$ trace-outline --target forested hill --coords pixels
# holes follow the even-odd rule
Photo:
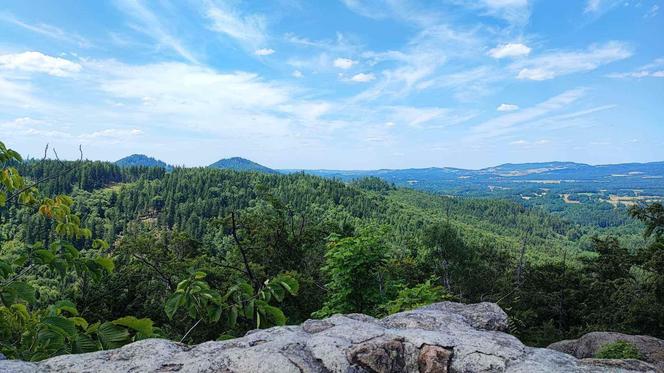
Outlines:
[[[279,173],[278,171],[271,169],[267,167],[246,159],[239,157],[234,157],[230,158],[222,159],[208,166],[208,167],[213,168],[222,169],[226,169],[238,171],[247,171],[262,172],[266,173],[275,174]]]
[[[170,172],[173,168],[173,166],[169,165],[162,161],[142,154],[135,154],[122,158],[114,163],[122,167],[138,166],[149,167],[156,167],[165,169]]]
[[[302,321],[308,318],[355,312],[380,316],[448,298],[464,302],[495,301],[510,312],[512,332],[528,343],[540,345],[594,330],[614,330],[662,335],[657,288],[650,256],[636,253],[649,252],[639,222],[620,232],[620,240],[604,237],[620,226],[609,229],[566,221],[558,216],[511,201],[442,196],[397,187],[373,176],[347,182],[300,173],[289,175],[208,168],[175,168],[171,173],[157,167],[123,167],[107,162],[30,161],[16,164],[19,172],[32,180],[43,180],[38,187],[47,197],[66,192],[73,197],[73,209],[91,234],[76,236],[72,241],[79,247],[93,247],[98,237],[111,244],[103,252],[114,259],[112,274],[79,277],[54,261],[55,270],[30,281],[38,293],[34,307],[45,307],[61,299],[69,299],[89,322],[118,319],[128,314],[149,319],[169,338],[198,342],[223,337],[243,335],[248,329]],[[37,253],[46,261],[58,252],[71,253],[54,232],[50,207],[67,199],[55,199],[37,214],[30,207],[12,203],[1,210],[0,241],[3,250],[0,260],[18,260],[24,251]],[[213,301],[211,314],[201,315],[191,297],[180,287],[196,283]],[[624,307],[616,311],[614,296],[624,300]],[[91,249],[80,252],[83,259],[93,254]],[[258,295],[269,300],[254,304]],[[40,247],[53,247],[48,256]],[[203,321],[205,328],[191,327]],[[190,309],[178,310],[180,302]]]
[[[504,248],[516,249],[527,231],[532,242],[532,254],[540,258],[557,257],[563,248],[575,248],[577,238],[594,231],[588,227],[573,226],[552,215],[528,209],[514,202],[495,200],[481,200],[435,196],[427,193],[395,188],[378,179],[362,179],[351,184],[304,174],[279,175],[275,174],[234,172],[230,170],[177,168],[169,174],[158,168],[122,168],[110,163],[98,162],[86,162],[75,171],[45,183],[42,188],[50,194],[73,193],[82,206],[88,206],[90,197],[95,202],[104,201],[102,219],[94,214],[85,218],[94,220],[94,234],[113,242],[129,222],[136,220],[148,220],[163,228],[183,230],[201,241],[209,232],[210,220],[226,216],[232,211],[251,207],[260,201],[276,199],[294,211],[303,213],[313,209],[341,215],[338,222],[351,221],[356,223],[372,221],[393,226],[395,239],[403,241],[403,237],[418,233],[418,229],[436,221],[448,221],[458,226],[469,241],[490,240]],[[20,168],[23,173],[37,179],[44,178],[66,166],[53,160],[40,163],[26,164]],[[37,237],[28,237],[32,242]]]

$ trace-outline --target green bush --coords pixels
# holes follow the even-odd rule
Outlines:
[[[596,358],[609,359],[640,359],[640,354],[636,346],[626,341],[622,340],[615,341],[616,342],[603,345],[600,349],[595,355]]]
[[[400,290],[396,298],[387,303],[383,308],[384,308],[386,314],[390,314],[415,309],[432,303],[450,300],[456,300],[455,297],[448,293],[445,288],[434,284],[438,279],[432,278],[423,283],[422,283],[410,288],[404,288]]]

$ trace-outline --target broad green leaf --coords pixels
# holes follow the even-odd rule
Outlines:
[[[96,333],[99,338],[102,342],[103,346],[107,349],[116,348],[128,342],[130,338],[130,335],[126,328],[121,327],[114,324],[110,322],[103,322],[99,327]]]
[[[102,267],[109,273],[113,272],[113,271],[115,267],[113,259],[109,257],[96,257],[94,261]]]
[[[49,328],[57,332],[61,332],[69,338],[74,338],[77,334],[75,323],[73,321],[63,317],[57,316],[53,316],[42,319],[41,323],[45,325]]]
[[[180,305],[180,302],[182,298],[183,294],[181,293],[174,293],[166,302],[164,306],[164,309],[166,314],[169,319],[172,319],[174,315],[177,311]]]
[[[148,337],[153,334],[153,322],[150,318],[145,318],[139,319],[133,316],[126,316],[112,321],[113,324],[123,326],[136,331]]]

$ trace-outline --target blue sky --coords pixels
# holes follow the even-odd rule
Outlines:
[[[0,9],[0,139],[23,154],[39,156],[48,142],[63,158],[76,158],[80,143],[88,159],[115,160],[131,153],[144,153],[174,164],[204,166],[224,157],[243,156],[272,167],[356,169],[443,166],[478,168],[504,163],[558,160],[594,163],[664,160],[664,2],[660,0],[539,0],[462,0],[412,1],[400,0],[148,1],[4,0]]]

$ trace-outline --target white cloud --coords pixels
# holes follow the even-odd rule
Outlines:
[[[471,118],[473,114],[457,111],[451,109],[439,107],[423,107],[405,106],[390,106],[382,108],[385,112],[385,116],[388,120],[388,123],[402,123],[412,127],[421,128],[441,128],[461,123],[466,121]]]
[[[88,40],[76,34],[69,33],[57,27],[43,23],[35,24],[30,24],[22,21],[10,14],[4,13],[0,13],[0,21],[4,21],[15,25],[35,33],[54,39],[77,45],[83,48],[91,47],[92,45]]]
[[[262,48],[257,50],[253,53],[259,56],[266,56],[275,53],[275,50],[268,48]]]
[[[644,16],[644,18],[651,18],[657,16],[659,10],[659,6],[655,4],[650,8]]]
[[[255,50],[264,45],[267,39],[266,26],[266,20],[264,16],[255,14],[242,14],[239,10],[232,8],[228,2],[219,2],[214,4],[208,3],[207,9],[205,9],[205,14],[212,22],[210,29],[228,36],[242,44],[244,48]]]
[[[622,0],[587,0],[586,5],[584,9],[584,13],[589,13],[595,16],[598,16],[604,13],[621,4],[628,6],[630,5],[628,1],[623,2]]]
[[[659,78],[664,77],[664,58],[659,58],[652,62],[637,69],[633,71],[620,73],[612,73],[607,75],[608,77],[615,78],[639,78],[654,77]]]
[[[298,70],[294,70],[296,71],[293,71],[291,75],[296,78],[302,78],[304,76],[302,72]]]
[[[498,106],[496,110],[500,112],[507,112],[514,111],[519,109],[519,106],[514,104],[510,104],[502,103],[502,104]]]
[[[359,73],[353,76],[352,76],[350,80],[356,82],[369,82],[375,79],[375,76],[371,73],[366,74],[364,73]]]
[[[188,61],[194,63],[199,63],[194,54],[186,48],[181,40],[175,36],[173,32],[165,25],[158,18],[144,3],[136,0],[116,0],[116,3],[123,12],[141,23],[141,25],[134,27],[134,29],[147,35],[155,40],[161,45],[171,49]]]
[[[588,0],[585,7],[584,12],[588,13],[589,12],[595,12],[599,10],[600,8],[600,6],[601,0]]]
[[[551,141],[547,139],[542,139],[534,141],[529,141],[521,139],[520,140],[516,140],[509,143],[511,145],[522,146],[526,146],[530,148],[531,148],[538,145],[545,145],[551,143]]]
[[[530,53],[531,49],[525,45],[520,43],[509,43],[500,45],[488,51],[488,55],[494,58],[499,59],[507,57],[515,57],[526,56]]]
[[[510,24],[516,26],[523,26],[527,23],[530,16],[530,6],[528,0],[460,0],[464,5],[472,9],[480,10],[483,14],[504,20]]]
[[[357,63],[358,62],[348,58],[336,58],[333,63],[335,67],[343,69],[348,69],[352,67],[353,65]]]
[[[384,63],[394,66],[382,71],[380,81],[356,97],[356,100],[374,100],[382,96],[404,97],[414,90],[419,91],[435,87],[445,86],[449,84],[437,74],[450,58],[462,59],[466,57],[475,57],[475,53],[483,43],[474,31],[461,31],[453,29],[447,25],[436,25],[424,29],[411,39],[402,51],[366,52],[361,55],[370,64]]]
[[[24,82],[17,82],[6,79],[0,75],[0,107],[5,106],[11,109],[15,109],[17,107],[29,107],[39,103],[39,100],[34,97],[30,86]]]
[[[80,135],[79,138],[83,140],[92,140],[96,139],[121,141],[130,138],[142,135],[143,131],[139,129],[123,129],[111,128],[84,134]]]
[[[39,52],[30,51],[16,54],[12,54],[0,55],[0,68],[30,72],[36,72],[45,73],[53,76],[64,77],[69,76],[81,70],[81,65],[62,58],[45,55]]]
[[[593,70],[603,65],[630,57],[633,54],[631,48],[625,44],[620,42],[613,41],[598,45],[592,45],[586,51],[569,52],[565,51],[561,52],[554,52],[542,55],[512,64],[510,68],[518,70],[517,78],[531,80],[546,80],[554,78],[558,76]]]
[[[519,125],[538,119],[546,115],[565,108],[585,95],[586,89],[572,89],[564,92],[532,107],[521,110],[517,112],[502,115],[484,122],[473,127],[472,130],[474,137],[479,139],[492,138],[515,131]]]

